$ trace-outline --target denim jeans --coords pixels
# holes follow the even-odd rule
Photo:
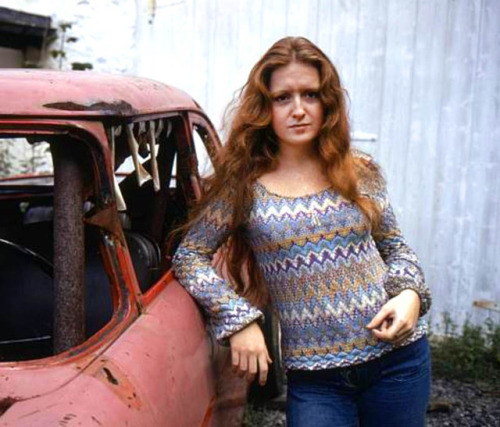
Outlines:
[[[425,425],[425,415],[430,393],[430,355],[427,339],[424,337],[408,345],[394,350],[377,359],[351,367],[312,371],[288,371],[287,424],[290,427],[342,427],[346,426],[377,427],[421,427]]]

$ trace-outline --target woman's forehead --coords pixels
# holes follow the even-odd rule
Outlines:
[[[278,68],[271,74],[269,90],[270,89],[271,92],[294,89],[294,88],[313,87],[311,88],[319,87],[320,83],[320,78],[318,70],[314,66],[299,62],[293,62],[289,64]]]

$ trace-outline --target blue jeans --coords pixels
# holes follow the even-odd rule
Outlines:
[[[427,339],[424,337],[415,342],[392,351],[377,359],[351,367],[314,371],[288,371],[287,424],[290,427],[342,427],[346,426],[377,427],[421,427],[425,425],[425,416],[430,393],[430,355]]]

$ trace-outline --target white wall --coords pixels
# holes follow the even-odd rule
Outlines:
[[[78,42],[66,44],[65,49],[68,58],[63,64],[63,69],[71,69],[70,62],[91,62],[96,70],[132,74],[137,61],[134,54],[136,43],[136,12],[137,6],[135,0],[0,0],[0,6],[8,7],[16,10],[48,16],[53,19],[52,27],[57,29],[59,22],[70,22],[74,24],[67,34],[78,38]],[[58,68],[58,62],[48,57],[43,66],[53,68]],[[51,48],[59,49],[58,41]]]
[[[379,135],[376,143],[364,145],[382,165],[388,178],[390,193],[405,235],[420,256],[434,295],[433,320],[437,322],[440,313],[446,310],[460,323],[469,315],[474,322],[481,322],[487,313],[471,306],[474,299],[500,300],[500,2],[495,0],[269,0],[19,0],[0,0],[1,5],[49,15],[56,19],[76,21],[71,33],[81,40],[68,48],[69,61],[92,62],[95,69],[148,76],[182,88],[194,96],[218,126],[223,111],[235,90],[243,84],[250,68],[271,43],[284,35],[304,35],[318,44],[338,66],[350,95],[353,130]],[[155,16],[152,20],[152,6],[156,3]]]

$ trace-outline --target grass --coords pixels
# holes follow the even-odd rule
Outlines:
[[[431,334],[432,364],[434,377],[453,379],[468,382],[479,382],[498,387],[500,383],[500,325],[488,319],[483,326],[473,325],[467,320],[460,332],[448,313],[443,313],[444,333],[439,339]]]

